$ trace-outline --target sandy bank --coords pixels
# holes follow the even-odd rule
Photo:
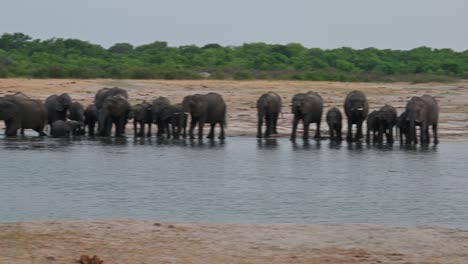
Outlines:
[[[34,222],[7,224],[0,224],[0,263],[73,263],[84,254],[91,256],[96,255],[106,263],[242,263],[468,263],[468,231],[431,227],[402,228],[365,224],[323,225],[296,225],[284,224],[268,225],[159,223],[144,221],[73,221],[69,222]]]
[[[341,108],[346,94],[353,90],[360,90],[366,93],[370,102],[371,109],[377,109],[386,103],[395,106],[400,113],[409,99],[413,96],[429,94],[435,97],[439,102],[441,110],[439,130],[441,139],[468,140],[468,81],[452,83],[435,83],[419,84],[397,83],[350,83],[326,82],[274,81],[210,81],[206,80],[190,81],[129,80],[108,80],[104,79],[90,80],[48,79],[0,79],[0,96],[20,91],[25,93],[35,98],[43,99],[52,94],[67,92],[75,99],[86,105],[92,102],[96,91],[101,88],[117,86],[127,89],[132,103],[150,100],[158,96],[166,96],[174,103],[181,101],[183,97],[189,94],[199,93],[218,92],[224,97],[228,107],[228,127],[227,134],[231,136],[254,136],[256,132],[256,101],[261,94],[267,91],[274,91],[282,96],[284,117],[279,120],[279,133],[284,136],[290,133],[292,118],[289,105],[291,97],[296,93],[308,91],[315,91],[321,94],[325,102],[325,111],[334,106]],[[327,127],[324,121],[321,130],[327,135]]]

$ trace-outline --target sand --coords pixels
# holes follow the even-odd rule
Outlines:
[[[76,263],[82,255],[95,256],[106,263],[251,263],[468,263],[468,231],[430,226],[422,226],[407,228],[367,224],[316,225],[280,224],[264,225],[240,224],[176,223],[158,223],[156,218],[154,222],[125,220],[0,223],[0,263]],[[416,95],[431,94],[438,100],[441,107],[440,124],[440,140],[468,140],[468,82],[416,84],[400,83],[362,83],[263,81],[204,81],[88,80],[61,80],[0,79],[0,95],[21,91],[34,98],[45,99],[48,95],[66,92],[85,105],[92,102],[95,93],[99,88],[117,86],[128,89],[132,104],[166,95],[173,102],[180,102],[183,96],[194,93],[218,92],[225,98],[228,108],[228,136],[253,136],[256,132],[256,116],[255,101],[265,91],[275,91],[284,98],[284,115],[279,122],[280,137],[288,135],[291,126],[290,99],[296,92],[318,91],[325,100],[326,109],[336,106],[341,108],[345,95],[352,90],[361,90],[367,94],[372,109],[376,109],[386,103],[393,105],[401,112],[409,98]],[[325,124],[321,130],[327,131]]]

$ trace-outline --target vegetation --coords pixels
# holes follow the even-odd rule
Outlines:
[[[118,43],[107,49],[99,45],[76,39],[55,38],[46,40],[34,39],[22,33],[5,33],[0,38],[0,77],[67,78],[118,78],[141,79],[199,79],[203,78],[244,80],[250,79],[313,80],[340,81],[412,81],[416,82],[439,81],[448,81],[458,79],[468,79],[468,51],[458,52],[448,49],[432,49],[428,47],[421,47],[410,50],[397,50],[369,48],[360,50],[345,47],[326,50],[315,48],[307,48],[297,43],[282,45],[259,43],[250,43],[235,47],[224,47],[218,44],[210,44],[200,47],[194,45],[171,47],[165,42],[159,41],[135,47],[127,43]]]

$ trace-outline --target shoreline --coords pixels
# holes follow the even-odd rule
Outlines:
[[[0,263],[75,263],[82,255],[95,256],[106,263],[279,263],[466,263],[468,259],[468,231],[434,226],[418,226],[409,228],[370,224],[242,224],[184,223],[123,220],[103,220],[99,221],[64,221],[1,223],[0,228]]]

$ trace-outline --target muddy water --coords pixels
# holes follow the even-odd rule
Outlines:
[[[468,229],[468,143],[448,142],[432,147],[369,146],[343,143],[338,146],[327,141],[293,144],[286,139],[261,141],[251,138],[229,138],[223,143],[218,142],[162,141],[143,139],[100,139],[64,140],[31,138],[23,139],[2,139],[0,141],[0,222],[41,220],[96,219],[133,219],[186,222],[292,223],[373,223],[404,226],[427,224]]]

